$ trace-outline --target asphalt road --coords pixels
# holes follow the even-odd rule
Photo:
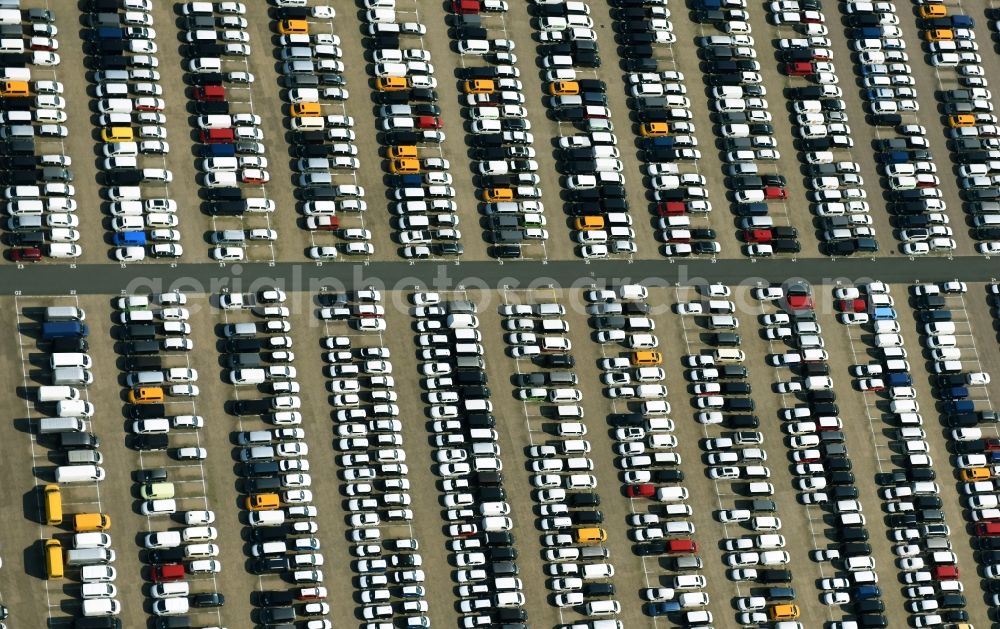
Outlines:
[[[875,269],[871,258],[742,260],[701,260],[676,263],[660,260],[636,260],[631,264],[618,261],[583,263],[576,261],[549,262],[540,266],[536,263],[465,262],[454,264],[411,264],[403,262],[375,262],[365,265],[291,263],[215,265],[205,263],[168,265],[116,267],[111,265],[37,266],[28,271],[19,267],[0,266],[0,293],[28,295],[59,294],[110,294],[143,290],[182,290],[190,292],[217,292],[225,289],[240,290],[254,282],[269,281],[291,291],[319,291],[325,286],[332,290],[372,285],[394,290],[420,285],[440,290],[466,288],[537,287],[551,285],[567,287],[626,280],[651,285],[696,284],[708,281],[737,285],[749,282],[781,282],[791,278],[804,279],[815,285],[857,282],[869,277],[892,283],[945,280],[959,277],[966,281],[989,281],[1000,276],[1000,261],[975,255],[950,258],[880,258]]]

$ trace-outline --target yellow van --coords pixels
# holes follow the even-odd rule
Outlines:
[[[923,32],[924,39],[928,42],[953,41],[954,37],[954,32],[950,29],[931,29]]]
[[[131,142],[134,138],[134,133],[132,128],[128,127],[106,127],[102,129],[101,136],[103,141],[108,142]]]
[[[491,93],[495,91],[495,84],[492,80],[486,79],[474,79],[470,80],[466,80],[463,84],[463,91],[467,94]]]
[[[54,484],[48,484],[43,487],[46,523],[50,525],[57,525],[61,524],[63,520],[63,516],[61,494],[59,486]]]
[[[592,527],[590,528],[582,528],[574,530],[576,543],[588,543],[590,544],[604,542],[607,538],[607,533],[603,528],[597,527]]]
[[[769,619],[772,620],[793,620],[799,618],[800,614],[800,610],[798,606],[793,604],[779,604],[777,605],[773,605],[768,609]]]
[[[0,81],[0,97],[25,97],[30,95],[28,82],[24,81],[9,80]]]
[[[650,366],[662,364],[662,353],[655,351],[638,351],[630,353],[630,361],[633,366]]]
[[[379,91],[399,91],[409,89],[409,85],[405,77],[398,77],[391,76],[387,77],[381,77],[376,80],[376,86]]]
[[[278,30],[280,34],[309,34],[309,26],[307,20],[295,19],[285,19],[278,22]]]
[[[111,528],[111,519],[107,514],[99,513],[82,513],[73,515],[73,527],[75,532],[97,532],[107,530]]]
[[[131,390],[128,395],[129,402],[138,404],[159,403],[164,400],[164,393],[162,387],[138,387]]]
[[[387,156],[391,159],[416,159],[418,154],[417,146],[407,145],[396,145],[388,147]]]
[[[649,122],[641,124],[640,128],[640,134],[644,137],[657,137],[669,135],[669,127],[668,123],[662,122]]]
[[[575,81],[555,81],[549,84],[548,90],[550,95],[577,95],[580,91],[579,83]]]
[[[493,202],[511,201],[514,197],[513,189],[508,188],[491,188],[483,190],[484,201]]]
[[[948,123],[953,128],[968,127],[972,127],[976,125],[975,115],[967,114],[957,114],[948,116]]]
[[[574,229],[582,231],[597,230],[602,230],[605,226],[605,219],[601,216],[585,216],[574,219]]]
[[[280,503],[280,499],[278,494],[272,493],[264,493],[262,494],[251,494],[246,499],[246,508],[251,511],[266,511],[279,509]]]
[[[63,578],[64,572],[63,556],[61,543],[55,539],[50,539],[45,541],[44,548],[46,571],[48,579],[56,579]]]
[[[918,16],[925,19],[930,18],[937,18],[946,17],[948,13],[947,5],[941,4],[926,4],[918,7]]]
[[[395,159],[390,161],[390,171],[394,174],[411,174],[420,172],[420,162],[416,159],[408,158],[406,159]]]
[[[975,467],[971,468],[965,468],[960,471],[962,481],[972,482],[988,480],[992,477],[989,468],[983,467]]]
[[[291,105],[290,111],[292,117],[318,117],[322,115],[320,104],[316,102],[301,102]]]

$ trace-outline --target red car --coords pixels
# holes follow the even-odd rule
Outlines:
[[[866,303],[864,299],[855,299],[851,300],[839,300],[835,302],[835,308],[841,312],[867,312]]]
[[[698,550],[698,544],[694,540],[686,539],[676,539],[667,541],[667,552],[682,553],[696,553]]]
[[[196,100],[206,102],[218,102],[225,101],[225,88],[222,86],[209,85],[205,86],[200,86],[195,88],[194,93]]]
[[[958,580],[959,576],[959,571],[956,565],[940,565],[938,566],[934,566],[932,570],[933,578],[936,580]]]
[[[764,188],[765,199],[772,200],[778,200],[787,198],[787,190],[781,187],[775,186],[769,186]]]
[[[418,116],[416,119],[416,127],[420,129],[440,129],[443,124],[441,118],[436,116]]]
[[[785,73],[790,76],[805,76],[813,73],[813,65],[809,62],[791,62],[785,64],[784,69]]]
[[[479,0],[452,0],[451,7],[452,12],[458,14],[476,14],[480,12],[481,8]]]
[[[34,262],[42,259],[42,253],[40,249],[36,247],[27,247],[23,248],[16,248],[11,250],[11,256],[13,260],[18,262],[27,261]]]
[[[806,295],[789,295],[787,298],[787,302],[790,309],[795,310],[810,310],[814,308],[814,304],[810,296]]]
[[[993,438],[989,439],[985,439],[985,451],[991,452],[1000,451],[1000,439]]]
[[[768,229],[756,229],[752,230],[747,230],[743,231],[742,236],[743,241],[749,243],[766,243],[772,241],[772,232]]]
[[[182,564],[174,563],[169,564],[163,564],[154,566],[151,576],[151,580],[155,583],[168,582],[182,580],[185,576],[185,569]]]
[[[630,497],[646,497],[650,498],[655,496],[656,490],[655,485],[647,483],[634,485],[628,485],[626,488],[626,494]]]
[[[990,521],[976,523],[975,528],[975,534],[978,536],[991,537],[1000,536],[1000,522]]]
[[[662,217],[667,216],[684,215],[686,207],[683,201],[670,201],[668,202],[662,202],[658,203],[656,208],[658,215]]]

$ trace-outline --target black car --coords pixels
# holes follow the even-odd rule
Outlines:
[[[83,338],[71,337],[60,337],[52,340],[49,347],[50,351],[55,352],[86,352],[89,348],[89,344],[87,340]]]
[[[641,544],[636,544],[632,547],[635,554],[641,556],[646,556],[659,555],[665,553],[667,549],[667,545],[665,541],[655,541]]]
[[[259,574],[280,572],[286,569],[288,565],[288,560],[284,557],[268,557],[255,560],[251,564],[251,568],[252,572]]]
[[[152,564],[157,564],[179,562],[185,559],[184,549],[180,547],[168,548],[148,550],[146,553],[146,562]]]
[[[156,418],[165,416],[165,405],[161,404],[134,404],[126,407],[126,416],[131,419],[145,419]]]
[[[602,523],[604,519],[602,511],[596,510],[589,510],[585,511],[571,511],[570,515],[576,525],[589,525]]]
[[[168,445],[168,438],[166,434],[143,434],[134,436],[133,445],[137,450],[150,451],[156,451],[165,450]]]
[[[190,606],[203,608],[212,607],[222,607],[225,603],[225,598],[223,594],[216,592],[212,592],[208,593],[202,593],[194,594],[189,597]]]
[[[575,366],[575,358],[568,354],[550,354],[548,355],[534,356],[531,361],[536,365],[547,368],[571,368]]]
[[[247,415],[262,414],[272,409],[268,400],[256,399],[249,399],[247,400],[239,400],[233,401],[231,406],[233,415]]]
[[[261,543],[271,541],[278,541],[286,539],[288,532],[282,528],[278,527],[255,527],[251,529],[251,538],[254,542]]]
[[[504,561],[511,562],[517,559],[518,555],[516,548],[510,545],[504,546],[497,546],[489,549],[489,554],[491,561],[497,562],[498,561]]]
[[[144,483],[165,482],[168,477],[168,470],[165,468],[152,468],[150,469],[137,470],[133,475],[135,482]]]
[[[259,605],[267,607],[275,607],[292,605],[296,600],[295,595],[290,591],[280,590],[282,591],[262,591],[258,593],[258,597]]]
[[[601,501],[599,495],[595,493],[571,493],[567,498],[567,503],[572,507],[592,507],[600,505]]]

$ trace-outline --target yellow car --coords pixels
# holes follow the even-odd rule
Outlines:
[[[954,32],[950,29],[932,29],[930,30],[923,31],[923,36],[926,42],[952,41],[954,38]]]
[[[549,84],[549,93],[554,96],[569,95],[577,95],[580,91],[579,83],[575,81],[555,81]]]
[[[390,161],[390,172],[394,174],[412,174],[420,172],[420,164],[418,159],[394,159]]]
[[[376,86],[379,91],[399,91],[409,89],[409,85],[405,77],[381,77],[376,80]]]
[[[492,80],[484,79],[475,79],[473,80],[466,80],[463,84],[463,91],[467,94],[476,94],[491,93],[495,91],[495,84]]]
[[[306,20],[294,19],[279,20],[278,27],[279,34],[309,34],[309,25]]]
[[[969,127],[975,126],[975,116],[968,114],[956,114],[948,116],[948,123],[952,128]]]
[[[132,128],[128,127],[106,127],[102,129],[101,134],[102,140],[106,142],[131,142],[134,138],[134,133]]]
[[[302,102],[291,105],[290,112],[293,117],[316,117],[322,115],[321,111],[320,104],[316,102]]]
[[[948,10],[945,4],[926,4],[918,7],[918,16],[925,19],[930,18],[935,18],[946,17],[948,14]]]
[[[507,188],[488,188],[490,189],[485,189],[483,193],[485,201],[493,202],[511,201],[514,197],[513,189]]]
[[[641,124],[640,128],[640,135],[647,137],[657,137],[669,135],[669,127],[668,123],[662,122],[649,122]]]

